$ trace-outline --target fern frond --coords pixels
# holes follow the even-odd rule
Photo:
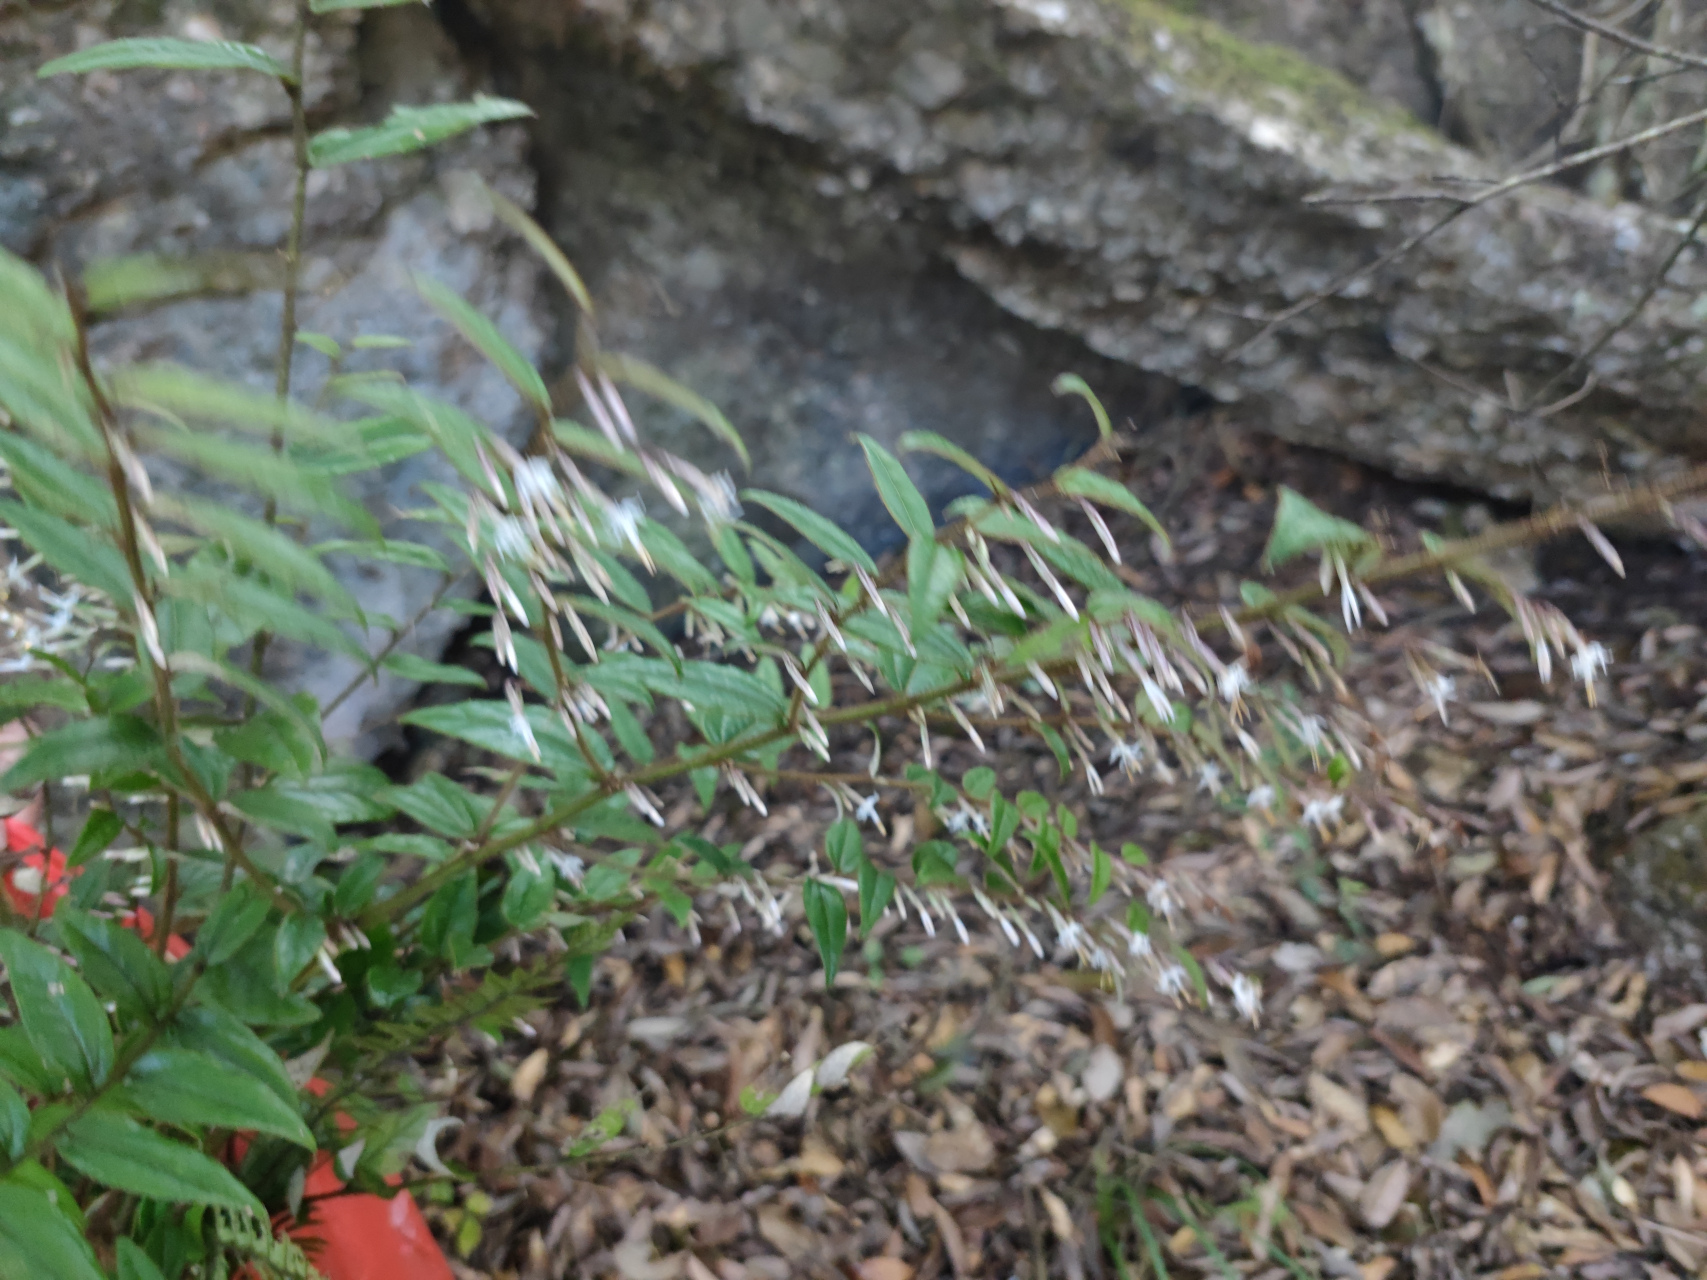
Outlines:
[[[562,982],[561,961],[556,957],[545,957],[505,973],[487,972],[475,987],[448,995],[438,1003],[418,1006],[401,1019],[375,1023],[349,1042],[360,1060],[371,1062],[415,1051],[459,1029],[471,1027],[496,1034],[505,1026],[548,1003],[548,989]]]
[[[287,1237],[275,1233],[271,1226],[250,1213],[233,1211],[222,1207],[215,1212],[214,1232],[219,1244],[236,1254],[270,1280],[325,1280],[323,1274],[314,1267],[298,1244]]]

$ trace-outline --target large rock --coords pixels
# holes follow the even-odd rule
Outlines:
[[[1707,989],[1703,968],[1707,958],[1707,804],[1695,810],[1666,819],[1642,833],[1610,857],[1608,902],[1626,938],[1639,941],[1651,963],[1658,968],[1690,975],[1697,985]]]
[[[1254,424],[1412,476],[1454,480],[1505,497],[1549,497],[1602,484],[1603,466],[1636,479],[1660,473],[1697,449],[1704,337],[1697,309],[1707,263],[1688,250],[1643,313],[1591,361],[1597,388],[1549,417],[1515,408],[1626,311],[1680,229],[1666,218],[1627,204],[1609,208],[1558,189],[1530,188],[1460,218],[1399,264],[1316,307],[1250,349],[1239,349],[1262,322],[1379,255],[1438,215],[1441,203],[1350,205],[1301,203],[1324,188],[1432,188],[1459,177],[1473,190],[1496,169],[1413,118],[1288,52],[1233,38],[1216,25],[1145,0],[478,0],[473,6],[515,64],[523,96],[536,96],[546,177],[558,183],[558,226],[573,231],[582,208],[603,211],[606,192],[576,172],[602,172],[589,155],[615,159],[620,142],[572,131],[567,122],[607,122],[611,83],[690,126],[675,133],[644,129],[655,157],[643,219],[667,217],[686,229],[705,217],[695,171],[737,121],[765,132],[749,182],[759,182],[770,208],[814,207],[817,223],[879,248],[873,218],[907,254],[893,254],[899,277],[945,262],[1003,308],[1038,329],[1073,336],[1107,359],[1207,391]],[[692,286],[695,259],[686,246],[650,275],[674,299],[678,287],[717,293],[713,269]],[[621,75],[600,75],[588,41],[620,55]],[[618,259],[629,228],[604,222],[602,240]],[[784,254],[768,279],[784,280],[796,261]]]
[[[136,72],[34,80],[34,68],[54,56],[114,35],[165,34],[252,40],[288,61],[294,3],[254,7],[249,28],[221,28],[197,6],[171,2],[151,25],[138,31],[113,18],[124,6],[85,4],[7,14],[1,27],[0,242],[39,261],[74,268],[95,257],[135,252],[252,254],[256,277],[264,277],[288,227],[292,176],[287,103],[278,85],[257,75]],[[512,389],[417,298],[410,272],[436,277],[467,297],[530,356],[546,351],[547,327],[535,264],[470,196],[474,173],[526,204],[534,197],[522,130],[511,126],[415,156],[355,164],[315,174],[311,182],[300,324],[343,340],[365,333],[409,338],[409,350],[356,358],[350,368],[382,362],[518,439],[532,426]],[[418,8],[375,15],[361,28],[354,21],[318,20],[308,49],[306,97],[318,122],[381,115],[390,102],[466,98],[473,90],[454,49],[430,16]],[[271,391],[282,297],[275,288],[246,289],[240,272],[231,296],[205,298],[101,320],[90,335],[98,360],[171,359]],[[403,620],[414,616],[439,585],[435,573],[393,565],[335,565],[370,612]],[[389,717],[411,688],[387,676],[362,688],[326,723],[328,737],[370,751],[366,728]],[[395,531],[397,510],[419,505],[418,481],[454,478],[448,467],[423,457],[375,475],[360,496]],[[275,658],[292,680],[327,700],[357,673],[349,660],[280,649]],[[411,651],[437,654],[456,624],[455,614],[428,617],[407,643]],[[310,399],[328,370],[325,358],[300,347],[295,388]],[[185,482],[161,467],[164,484]]]

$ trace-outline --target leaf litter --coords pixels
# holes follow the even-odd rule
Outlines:
[[[1053,757],[1002,732],[990,744],[1004,786],[1034,786],[1075,807],[1107,846],[1131,839],[1195,878],[1218,908],[1185,937],[1200,962],[1233,955],[1267,992],[1257,1026],[1132,988],[1117,996],[1089,974],[974,931],[969,942],[889,917],[849,949],[830,992],[796,901],[777,936],[751,923],[690,942],[664,914],[636,926],[597,966],[588,1011],[567,993],[502,1040],[467,1030],[419,1065],[424,1088],[463,1121],[438,1151],[463,1177],[419,1190],[463,1277],[726,1280],[799,1276],[918,1280],[941,1276],[1099,1277],[1123,1274],[1282,1277],[1658,1280],[1707,1274],[1707,988],[1653,965],[1609,894],[1616,860],[1640,832],[1706,802],[1707,564],[1667,544],[1544,550],[1537,591],[1615,655],[1596,707],[1563,679],[1540,685],[1520,634],[1493,608],[1473,615],[1432,583],[1383,592],[1393,624],[1357,645],[1344,679],[1381,736],[1383,780],[1419,818],[1407,837],[1347,821],[1314,857],[1277,857],[1242,816],[1144,780],[1112,779],[1102,797],[1058,780]],[[1280,483],[1393,539],[1479,520],[1480,509],[1227,427],[1218,472],[1142,462],[1126,477],[1138,493],[1176,492],[1172,553],[1117,523],[1129,582],[1160,597],[1211,605],[1232,597],[1259,555]],[[704,834],[743,841],[752,864],[803,865],[836,814],[820,792],[776,785],[765,817],[720,800]],[[1406,653],[1421,644],[1480,656],[1497,682],[1436,715],[1407,675]],[[823,1090],[752,1120],[742,1104],[779,1098],[840,1046],[858,1042]],[[984,762],[961,740],[934,739],[946,773]],[[579,1159],[598,1117],[616,1115],[619,1130]],[[870,739],[845,751],[864,768]],[[899,814],[896,847],[914,827]]]

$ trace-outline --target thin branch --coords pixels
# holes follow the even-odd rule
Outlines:
[[[1584,31],[1609,40],[1633,51],[1682,66],[1707,70],[1707,57],[1666,46],[1657,45],[1630,34],[1620,28],[1580,13],[1555,0],[1529,0],[1537,7]]]
[[[1226,359],[1232,361],[1294,319],[1356,283],[1404,257],[1463,215],[1512,191],[1595,162],[1680,131],[1707,122],[1707,108],[1671,120],[1614,141],[1511,176],[1466,199],[1460,205],[1369,262],[1345,274],[1321,290],[1274,315],[1256,333],[1233,350]]]

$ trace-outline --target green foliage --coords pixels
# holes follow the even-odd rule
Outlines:
[[[273,76],[285,82],[295,82],[289,70],[256,46],[234,42],[200,41],[165,38],[130,38],[105,42],[44,64],[37,73],[41,77],[92,72],[142,69],[211,70],[250,70]]]
[[[334,127],[315,135],[309,142],[309,157],[312,168],[323,169],[357,161],[399,155],[421,150],[485,124],[526,117],[533,113],[524,104],[501,98],[477,97],[473,102],[416,107],[395,105],[381,124],[363,128]]]

